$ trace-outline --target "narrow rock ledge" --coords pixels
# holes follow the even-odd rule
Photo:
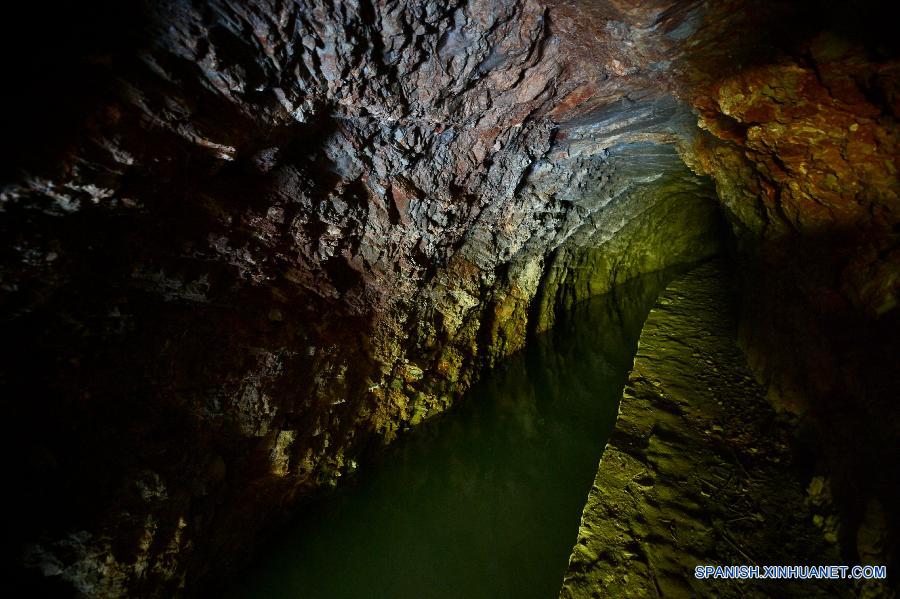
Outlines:
[[[728,271],[720,262],[709,262],[672,283],[659,298],[643,328],[635,361],[619,410],[618,423],[604,453],[582,516],[581,524],[560,595],[564,599],[588,597],[789,597],[849,596],[854,589],[848,581],[768,581],[696,580],[693,565],[841,564],[836,545],[814,522],[817,484],[805,484],[791,453],[790,427],[777,416],[754,379],[736,342],[736,318]]]

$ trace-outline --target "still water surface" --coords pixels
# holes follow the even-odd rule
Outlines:
[[[645,276],[579,306],[550,332],[536,337],[527,349],[486,375],[451,411],[427,421],[388,449],[376,462],[364,466],[343,488],[310,505],[254,561],[231,590],[232,597],[339,599],[529,599],[556,598],[601,453],[614,425],[622,389],[632,362],[639,331],[658,293],[673,272]]]

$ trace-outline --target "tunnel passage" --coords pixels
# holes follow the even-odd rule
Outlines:
[[[676,273],[672,269],[634,278],[611,293],[588,299],[565,313],[551,331],[534,337],[522,352],[517,352],[481,378],[451,410],[422,423],[376,458],[361,462],[357,476],[334,492],[305,507],[298,519],[278,531],[246,569],[221,590],[229,597],[292,596],[333,599],[339,597],[445,598],[552,597],[558,593],[586,494],[604,444],[615,423],[618,403],[643,321],[660,290]]]
[[[793,421],[803,470],[829,511],[819,528],[846,560],[895,563],[897,474],[877,464],[896,462],[900,427],[893,359],[900,334],[898,319],[898,50],[888,2],[839,2],[474,0],[458,2],[142,1],[127,4],[99,1],[97,9],[32,7],[20,18],[5,18],[2,59],[11,80],[0,197],[0,281],[3,409],[12,425],[3,457],[19,491],[7,516],[10,559],[29,588],[92,596],[195,594],[249,557],[263,530],[274,528],[306,498],[341,484],[359,458],[452,406],[488,367],[498,365],[583,299],[650,270],[715,252],[723,237],[738,266],[740,343],[771,404]]]

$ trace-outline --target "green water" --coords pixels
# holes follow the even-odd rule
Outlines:
[[[509,598],[557,598],[585,501],[607,439],[613,427],[624,382],[631,365],[640,328],[667,276],[659,273],[636,280],[613,293],[582,304],[551,332],[535,338],[529,348],[484,377],[453,410],[424,423],[383,453],[376,462],[367,464],[342,489],[302,509],[302,515],[262,552],[232,587],[232,597],[352,599]]]

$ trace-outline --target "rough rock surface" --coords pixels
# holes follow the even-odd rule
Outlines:
[[[479,371],[525,344],[528,332],[553,325],[557,311],[637,274],[708,254],[717,248],[716,194],[745,251],[778,266],[793,255],[794,242],[830,230],[841,234],[838,252],[818,272],[840,269],[841,277],[804,288],[841,311],[896,324],[896,53],[884,33],[867,38],[815,3],[648,0],[476,0],[471,2],[275,0],[146,1],[62,6],[8,20],[2,55],[9,80],[0,189],[0,273],[3,411],[16,430],[7,438],[9,469],[22,484],[6,524],[36,583],[86,594],[171,594],[233,564],[257,533],[307,494],[352,470],[358,452],[449,406]],[[877,413],[876,390],[861,393],[861,413]],[[858,13],[865,23],[889,23],[875,9]],[[797,382],[804,405],[817,405],[809,387]],[[769,367],[773,387],[788,385]],[[772,44],[758,44],[763,24]]]
[[[30,76],[43,79],[45,70],[72,81],[66,128],[29,143],[47,116],[23,90],[16,119],[9,127],[21,148],[5,169],[0,230],[9,242],[3,251],[4,407],[20,433],[10,440],[26,457],[11,466],[24,483],[10,526],[40,584],[70,586],[87,595],[167,594],[200,581],[208,569],[228,570],[256,532],[290,507],[298,496],[337,481],[364,447],[447,407],[482,367],[523,346],[546,260],[577,261],[579,246],[636,242],[642,252],[602,256],[608,272],[571,293],[554,281],[544,296],[568,298],[605,291],[615,281],[715,250],[712,186],[693,180],[672,150],[658,145],[690,135],[691,113],[662,89],[665,29],[655,24],[664,7],[624,11],[611,2],[590,17],[612,33],[586,42],[574,36],[583,16],[576,7],[525,2],[200,2],[172,1],[108,7],[118,17],[65,55],[50,51]],[[62,12],[57,33],[79,29],[86,16]],[[685,229],[677,234],[665,223],[674,212]],[[549,323],[556,303],[547,299],[542,317]],[[101,33],[121,27],[108,48]]]
[[[888,31],[893,18],[886,6],[874,1],[842,7],[840,3],[766,3],[753,11],[742,11],[740,1],[711,4],[704,22],[706,42],[689,50],[682,65],[685,94],[698,113],[698,126],[709,134],[697,137],[683,157],[698,172],[710,173],[734,231],[741,260],[741,343],[773,406],[796,416],[812,462],[829,481],[841,515],[837,533],[845,558],[897,563],[898,512],[885,506],[900,505],[900,483],[880,465],[900,461],[900,418],[895,399],[900,393],[900,379],[890,376],[900,344],[900,313],[897,309],[900,262],[900,194],[898,136],[900,78],[897,37]],[[766,30],[766,44],[753,32]]]
[[[790,451],[791,427],[777,417],[754,378],[737,343],[737,307],[730,289],[730,277],[721,264],[713,261],[671,282],[651,311],[640,337],[635,362],[620,404],[617,427],[607,445],[587,501],[560,597],[820,597],[857,596],[852,581],[765,581],[697,580],[694,575],[694,565],[841,564],[834,531],[826,531],[827,490],[821,478],[803,481]]]

